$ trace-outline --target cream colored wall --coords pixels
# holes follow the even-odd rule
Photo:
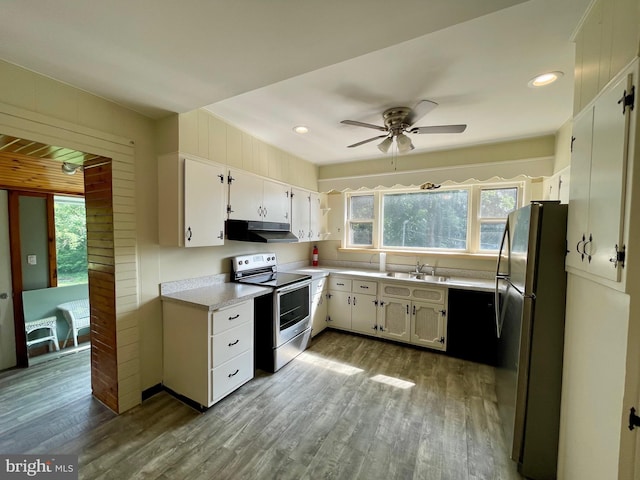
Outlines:
[[[555,157],[553,173],[555,174],[559,172],[570,165],[571,161],[571,145],[573,122],[571,118],[556,132],[555,139]]]
[[[314,191],[318,191],[318,168],[313,164],[259,140],[249,134],[238,129],[224,122],[204,109],[200,109],[179,115],[179,152],[193,154],[226,165],[230,168],[237,168],[286,183]],[[176,150],[165,150],[160,153],[171,153]]]
[[[337,178],[385,174],[392,175],[406,171],[447,169],[453,166],[458,167],[482,164],[495,164],[516,162],[522,160],[548,158],[554,158],[555,138],[552,134],[547,136],[455,149],[418,154],[399,156],[395,160],[390,156],[383,156],[379,158],[361,161],[337,164],[324,165],[319,168],[318,176],[319,180]],[[492,170],[496,170],[495,165]]]

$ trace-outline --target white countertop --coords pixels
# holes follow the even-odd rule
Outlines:
[[[185,303],[195,307],[212,311],[272,292],[272,288],[238,283],[232,282],[227,283],[220,283],[203,287],[179,291],[161,296],[161,300],[185,304]]]
[[[292,270],[295,273],[301,273],[311,275],[313,279],[325,277],[331,274],[358,277],[378,280],[379,281],[419,283],[450,288],[491,292],[495,291],[495,281],[491,279],[455,276],[447,277],[447,281],[437,281],[439,276],[432,277],[428,275],[423,279],[411,278],[398,278],[389,276],[388,272],[380,272],[375,270],[359,269],[350,269],[335,267],[306,267]]]

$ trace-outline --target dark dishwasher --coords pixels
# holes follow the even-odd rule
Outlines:
[[[497,365],[497,342],[495,324],[494,293],[468,290],[449,289],[449,304],[448,319],[447,354],[455,357],[491,365]]]

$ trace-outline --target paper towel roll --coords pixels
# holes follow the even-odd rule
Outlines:
[[[380,272],[385,272],[386,270],[386,253],[383,253],[383,252],[379,254],[379,268]]]

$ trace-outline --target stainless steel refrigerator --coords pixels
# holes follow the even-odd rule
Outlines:
[[[511,451],[511,458],[518,463],[518,471],[527,478],[543,480],[556,478],[563,354],[566,281],[565,272],[567,205],[556,202],[534,202],[513,212],[508,216],[497,263],[496,286],[496,331],[498,338],[498,366],[496,376],[498,404],[507,446]]]

